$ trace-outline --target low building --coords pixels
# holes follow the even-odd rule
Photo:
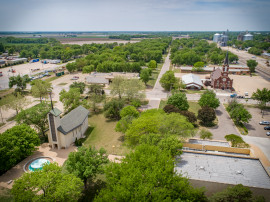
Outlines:
[[[85,133],[88,127],[88,119],[89,111],[83,107],[79,106],[64,116],[64,117],[60,118],[61,111],[59,109],[55,108],[51,110],[48,114],[49,126],[49,132],[48,136],[49,144],[52,148],[56,148],[60,149],[63,148],[67,148],[72,144],[76,141],[74,140],[84,137],[84,133]]]
[[[88,84],[96,84],[107,85],[109,84],[109,80],[103,77],[98,77],[88,76],[85,78],[85,82]]]
[[[203,89],[203,84],[199,76],[192,74],[187,74],[183,76],[182,77],[182,81],[186,86],[187,89],[195,89],[199,90]]]

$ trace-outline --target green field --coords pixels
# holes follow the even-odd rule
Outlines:
[[[93,129],[89,136],[84,143],[85,146],[93,146],[97,148],[98,149],[102,147],[106,150],[108,154],[125,155],[130,152],[129,148],[123,145],[124,137],[123,133],[117,132],[116,133],[115,128],[117,121],[113,121],[106,118],[105,118],[103,114],[99,114],[97,115],[92,115],[88,120],[89,126],[94,128]]]

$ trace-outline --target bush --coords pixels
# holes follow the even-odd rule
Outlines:
[[[246,143],[245,142],[242,138],[242,137],[239,136],[234,134],[229,134],[231,135],[226,135],[225,138],[227,141],[231,142],[233,148],[234,147],[238,147],[243,148],[248,147],[250,146]]]
[[[213,121],[214,121],[216,117],[215,110],[213,108],[206,106],[202,107],[198,112],[198,117],[197,117],[200,121],[201,119],[201,124],[205,126],[211,126],[213,125]]]
[[[135,107],[136,108],[140,107],[142,105],[141,101],[136,99],[137,100],[132,100],[131,103],[131,105]]]
[[[123,118],[127,116],[131,116],[137,118],[139,116],[139,112],[137,110],[134,106],[127,106],[123,108],[120,112],[120,117]]]
[[[206,129],[202,129],[200,132],[200,138],[203,139],[212,139],[213,135],[211,132]]]
[[[188,111],[180,111],[180,114],[186,117],[187,117],[188,121],[192,123],[195,123],[197,121],[197,117],[196,117],[195,113]]]
[[[162,109],[167,113],[170,113],[175,112],[176,113],[180,113],[180,110],[176,107],[174,105],[168,104]]]
[[[105,116],[107,118],[114,119],[118,119],[119,121],[120,117],[120,111],[124,106],[124,101],[122,100],[113,99],[104,106]]]

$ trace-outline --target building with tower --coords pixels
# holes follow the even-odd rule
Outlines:
[[[225,90],[223,89],[228,89],[232,90],[233,88],[233,79],[230,79],[228,75],[229,75],[229,68],[228,51],[226,55],[226,56],[222,69],[218,68],[213,71],[210,76],[211,83],[211,87],[213,88],[220,89]]]
[[[52,110],[48,113],[49,127],[49,132],[48,136],[49,144],[52,148],[59,148],[57,149],[67,148],[72,144],[74,143],[76,139],[84,138],[84,134],[88,128],[88,119],[89,111],[83,107],[79,106],[61,118],[60,119],[60,114],[62,113],[59,109],[55,108],[52,107]]]

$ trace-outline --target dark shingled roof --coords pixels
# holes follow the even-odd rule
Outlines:
[[[50,111],[50,113],[57,117],[58,116],[62,113],[58,108],[52,108],[54,109]]]
[[[62,133],[65,135],[66,134],[67,134],[74,129],[80,126],[88,116],[89,112],[88,110],[81,106],[80,106],[76,108],[63,117],[60,121],[60,125],[57,129]]]
[[[217,68],[216,70],[211,73],[211,80],[215,80],[219,78],[220,77],[222,72],[220,68]]]

